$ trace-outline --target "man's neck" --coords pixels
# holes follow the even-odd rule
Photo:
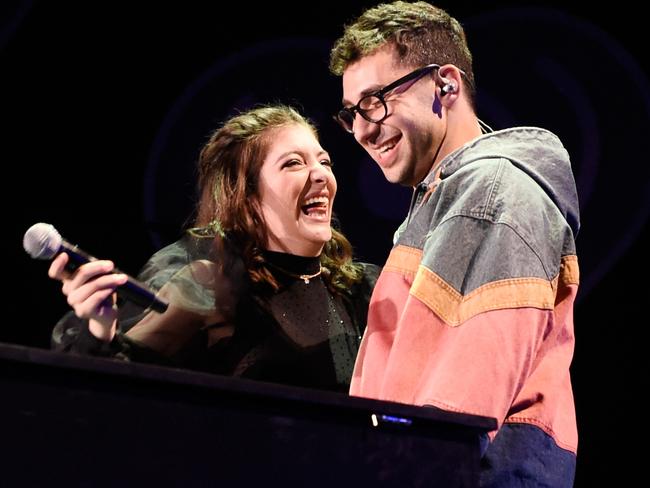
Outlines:
[[[441,161],[450,154],[467,143],[479,137],[482,133],[478,120],[474,112],[468,107],[462,107],[460,111],[456,113],[449,113],[448,129],[443,142],[436,156],[430,171],[435,171]]]

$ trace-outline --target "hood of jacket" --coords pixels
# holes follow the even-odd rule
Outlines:
[[[487,158],[505,158],[536,181],[558,208],[576,236],[579,229],[579,207],[576,187],[568,153],[557,136],[547,130],[533,127],[517,127],[488,133],[469,142],[450,154],[442,161],[440,175],[442,181],[460,168],[475,161]],[[423,182],[426,186],[435,179],[434,171]]]

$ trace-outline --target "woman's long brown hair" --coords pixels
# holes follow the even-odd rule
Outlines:
[[[200,229],[213,228],[208,234],[214,237],[217,246],[223,248],[226,239],[228,247],[236,249],[253,283],[265,283],[278,290],[278,284],[266,266],[262,253],[268,241],[267,227],[257,206],[259,201],[259,174],[270,143],[272,130],[293,125],[301,125],[310,129],[317,138],[317,132],[313,124],[291,107],[283,105],[275,105],[255,108],[232,117],[213,133],[201,152],[199,160],[199,189],[200,193],[195,226]],[[324,246],[320,259],[324,268],[323,277],[328,287],[335,292],[344,293],[356,282],[360,281],[362,274],[361,267],[352,262],[352,246],[342,233],[332,227],[332,237]]]

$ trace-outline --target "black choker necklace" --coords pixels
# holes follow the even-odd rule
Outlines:
[[[310,279],[314,278],[322,274],[324,268],[321,266],[317,272],[313,274],[299,274],[291,272],[272,263],[267,262],[268,265],[289,276],[303,280],[305,284],[309,284]]]

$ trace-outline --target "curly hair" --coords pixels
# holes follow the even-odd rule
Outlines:
[[[464,31],[459,22],[443,10],[423,1],[415,2],[396,1],[391,3],[381,4],[367,10],[351,24],[345,26],[343,35],[336,41],[330,53],[330,71],[340,77],[349,65],[387,45],[392,45],[396,50],[399,63],[414,68],[434,63],[439,65],[453,64],[464,72],[471,103],[475,95],[472,56],[468,47]]]
[[[268,232],[263,216],[258,209],[259,195],[259,176],[262,165],[271,142],[274,129],[295,125],[307,127],[317,137],[315,125],[293,108],[285,105],[274,105],[257,107],[232,117],[213,133],[201,151],[198,163],[199,202],[193,231],[195,235],[214,237],[217,247],[236,249],[253,283],[267,284],[277,291],[278,284],[266,265],[262,252],[268,240]],[[352,246],[342,233],[332,227],[332,237],[324,246],[320,259],[325,270],[323,277],[328,287],[334,292],[343,293],[362,278],[362,268],[352,262]]]

